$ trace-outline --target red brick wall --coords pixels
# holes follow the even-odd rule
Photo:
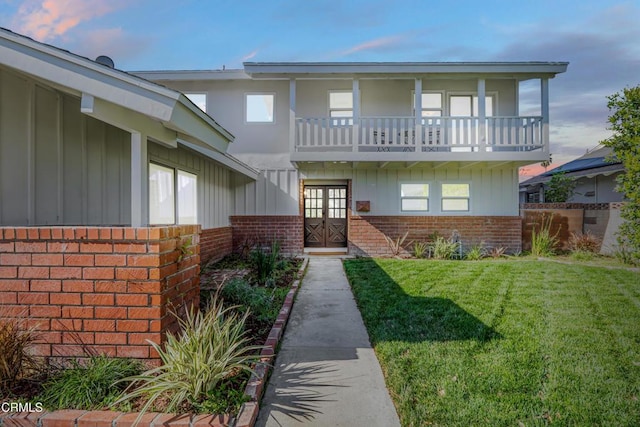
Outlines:
[[[269,244],[274,240],[278,240],[281,245],[281,253],[291,255],[299,254],[303,252],[303,218],[300,216],[231,216],[230,220],[233,231],[233,246],[234,250],[240,250],[248,242],[265,244]]]
[[[86,357],[83,345],[97,352],[115,356],[157,360],[157,356],[146,340],[161,343],[167,331],[177,330],[177,322],[170,310],[180,311],[199,303],[199,225],[136,228],[114,227],[0,227],[0,315],[7,317],[26,317],[41,333],[42,342],[36,347],[37,354],[46,357]]]
[[[430,234],[437,232],[444,237],[449,237],[454,229],[459,232],[464,250],[483,241],[485,247],[489,248],[502,246],[508,248],[508,252],[515,252],[521,250],[521,244],[522,222],[520,217],[492,216],[363,216],[355,215],[350,217],[349,226],[349,253],[354,255],[373,256],[388,256],[392,254],[384,236],[386,235],[394,240],[409,232],[406,243],[416,240],[426,240]]]
[[[223,227],[219,228],[203,229],[200,236],[200,260],[203,265],[209,262],[214,262],[231,253],[233,249],[233,238],[232,227]]]

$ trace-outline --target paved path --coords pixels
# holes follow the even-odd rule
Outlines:
[[[344,273],[340,259],[324,257],[312,257],[293,309],[265,396],[262,402],[256,426],[381,426],[388,427],[399,426],[399,420],[384,383],[381,369],[369,342],[367,333]]]

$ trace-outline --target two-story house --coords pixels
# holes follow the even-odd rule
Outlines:
[[[280,239],[286,252],[319,251],[340,251],[370,256],[389,252],[385,236],[395,239],[409,232],[408,241],[424,239],[436,232],[446,237],[457,230],[465,247],[482,242],[489,247],[503,246],[514,252],[521,248],[521,225],[518,208],[518,167],[549,158],[549,79],[567,70],[567,62],[411,63],[248,63],[241,70],[199,71],[149,71],[135,74],[185,93],[236,137],[228,152],[262,172],[257,182],[238,176],[234,182],[234,215],[230,218],[236,246],[253,239]],[[534,79],[540,82],[539,116],[521,116],[519,110],[520,82]]]

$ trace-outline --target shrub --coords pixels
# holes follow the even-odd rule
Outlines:
[[[594,252],[581,250],[576,250],[571,253],[571,256],[574,260],[579,261],[591,261],[595,256]]]
[[[429,245],[425,242],[416,241],[413,245],[413,253],[416,258],[423,258],[428,255],[429,247]]]
[[[448,240],[443,237],[437,237],[433,244],[433,248],[432,252],[435,259],[452,259],[459,255],[459,242],[453,241]]]
[[[488,256],[494,258],[500,258],[506,255],[506,252],[507,248],[505,247],[495,247],[493,248],[487,252]]]
[[[139,374],[141,370],[139,362],[128,359],[114,358],[103,356],[92,356],[83,366],[77,361],[73,361],[71,367],[60,371],[44,383],[42,393],[36,398],[49,410],[66,409],[78,409],[89,410],[105,408],[115,401],[126,386],[120,382],[124,378]]]
[[[481,242],[481,244],[472,246],[469,250],[465,255],[465,259],[468,260],[472,261],[479,260],[485,257],[486,256],[486,252]]]
[[[271,245],[270,250],[258,247],[251,252],[250,259],[255,278],[258,284],[265,286],[274,286],[276,281],[275,280],[274,274],[279,265],[280,253],[280,246],[279,242],[274,240]]]
[[[38,341],[38,333],[32,328],[28,328],[24,327],[24,322],[18,319],[6,318],[0,318],[0,396],[8,393],[13,389],[18,381],[25,378],[38,371],[40,367],[36,358],[29,353],[29,349]]]
[[[532,230],[531,241],[531,253],[535,256],[552,256],[556,253],[556,248],[559,242],[557,237],[559,230],[552,236],[551,232],[552,216],[543,215],[540,224],[535,224]]]
[[[575,179],[571,177],[565,176],[564,172],[558,172],[553,174],[544,195],[545,197],[545,201],[551,203],[561,203],[566,202],[573,196],[576,183]]]
[[[568,242],[569,248],[572,252],[577,252],[575,251],[583,252],[598,253],[600,246],[600,239],[594,236],[588,231],[585,233],[578,233],[572,232]]]
[[[407,231],[403,236],[396,239],[395,240],[385,235],[384,236],[391,251],[393,256],[399,256],[401,250],[402,250],[404,242],[408,236],[409,232]]]
[[[126,379],[131,382],[124,395],[115,404],[143,397],[147,399],[141,409],[137,422],[147,410],[151,408],[158,399],[166,400],[165,412],[182,412],[189,409],[201,407],[223,381],[243,372],[252,372],[251,364],[260,360],[259,350],[263,347],[249,345],[243,328],[248,314],[240,316],[230,308],[224,308],[217,297],[213,297],[206,313],[196,310],[187,312],[183,318],[178,318],[182,331],[180,337],[169,333],[164,348],[156,343],[151,343],[161,359],[162,365]]]
[[[252,286],[243,279],[232,279],[221,287],[221,295],[226,303],[236,306],[236,309],[242,312],[250,311],[254,318],[260,322],[273,322],[277,316],[280,309],[280,301],[276,301],[275,294],[276,289],[270,290],[266,288]]]

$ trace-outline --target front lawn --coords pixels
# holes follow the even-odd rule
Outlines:
[[[479,262],[357,259],[345,261],[345,268],[403,426],[445,425],[450,426],[612,425],[637,427],[640,417],[640,276],[637,272],[536,261],[483,261]]]

